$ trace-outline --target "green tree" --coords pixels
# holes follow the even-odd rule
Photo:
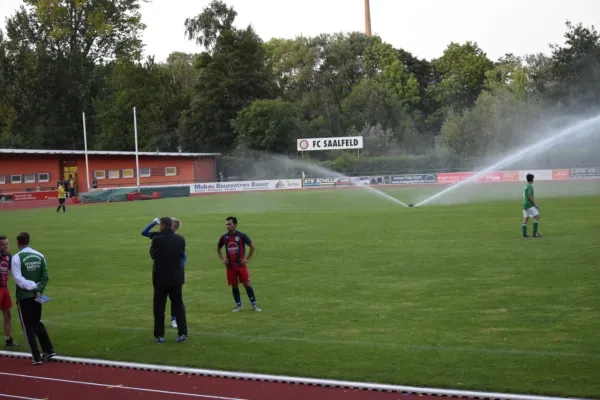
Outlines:
[[[240,29],[234,28],[232,24],[236,13],[232,8],[227,8],[221,1],[214,1],[196,18],[186,20],[186,29],[189,38],[193,38],[198,43],[208,47],[210,51],[201,53],[197,60],[198,80],[194,88],[190,108],[182,114],[181,127],[183,145],[187,151],[197,151],[206,150],[226,152],[236,148],[236,134],[230,123],[242,109],[258,99],[270,98],[272,93],[271,75],[265,66],[265,50],[262,42],[251,27]]]
[[[549,94],[554,101],[566,104],[589,106],[596,106],[600,101],[600,35],[594,26],[585,27],[580,23],[575,25],[570,22],[566,22],[567,31],[564,36],[565,42],[564,46],[552,45],[551,72],[555,84]]]
[[[281,99],[267,100],[255,100],[251,105],[243,109],[231,123],[238,135],[238,141],[241,146],[246,149],[288,154],[296,150],[296,139],[303,136],[302,122],[299,117],[298,107],[293,103]]]
[[[103,97],[97,99],[94,103],[99,129],[99,133],[95,141],[96,147],[108,150],[134,150],[134,132],[133,107],[136,107],[136,115],[138,134],[138,146],[141,151],[176,151],[179,145],[178,124],[181,109],[185,106],[185,94],[181,93],[180,82],[173,81],[165,65],[156,64],[151,57],[143,64],[124,58],[120,58],[113,63],[110,74],[106,79],[106,89]]]
[[[95,131],[92,101],[98,94],[105,70],[102,63],[119,55],[137,59],[141,51],[140,31],[144,28],[139,11],[140,0],[96,0],[92,1],[74,0],[25,0],[23,6],[5,23],[15,70],[14,86],[19,88],[15,102],[16,118],[13,130],[27,133],[23,140],[24,145],[35,147],[81,148],[83,143],[81,115],[82,110],[91,116],[88,131],[92,137]]]
[[[433,61],[433,65],[441,75],[440,83],[433,88],[436,97],[442,107],[453,108],[461,110],[472,106],[482,90],[485,84],[486,72],[493,68],[493,64],[475,42],[467,42],[463,45],[452,42],[446,49],[441,57]]]

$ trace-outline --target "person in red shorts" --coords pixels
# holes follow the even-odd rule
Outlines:
[[[241,296],[238,284],[242,283],[252,304],[253,310],[258,312],[262,311],[257,305],[253,288],[250,282],[247,264],[251,259],[255,250],[255,245],[247,235],[237,230],[238,221],[236,217],[232,216],[226,218],[226,225],[227,233],[223,234],[220,238],[217,245],[217,253],[220,259],[226,266],[228,284],[232,287],[233,296],[237,306],[233,310],[233,312],[238,312],[242,310]],[[226,247],[226,257],[224,258],[221,252],[222,247]],[[250,252],[246,256],[246,245],[250,247]]]
[[[12,303],[10,293],[8,289],[8,277],[11,266],[11,256],[8,251],[9,247],[9,241],[7,237],[3,235],[0,235],[0,309],[3,315],[3,321],[6,349],[13,349],[19,346],[14,341],[11,335],[11,315]]]

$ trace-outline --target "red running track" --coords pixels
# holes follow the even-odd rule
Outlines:
[[[127,400],[144,398],[143,400],[190,399],[241,400],[298,400],[302,399],[353,400],[430,400],[434,399],[439,400],[440,396],[428,396],[397,393],[322,387],[281,383],[218,378],[160,372],[127,369],[59,362],[50,362],[35,366],[27,358],[9,358],[0,356],[0,400],[7,399],[36,400],[73,400],[77,399],[98,400]]]

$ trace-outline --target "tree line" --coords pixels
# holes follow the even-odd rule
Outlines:
[[[475,42],[451,43],[437,59],[425,60],[385,42],[379,37],[356,32],[263,41],[251,27],[236,27],[236,11],[220,0],[213,0],[200,14],[187,19],[182,29],[188,39],[197,43],[199,52],[192,54],[173,52],[164,63],[143,55],[140,0],[26,0],[19,10],[6,20],[5,32],[0,31],[0,142],[2,148],[83,149],[82,112],[86,114],[89,149],[101,150],[134,150],[132,107],[136,107],[140,151],[221,152],[235,158],[253,152],[269,152],[296,156],[296,138],[362,135],[366,138],[360,165],[374,165],[373,169],[397,169],[416,164],[457,168],[472,166],[478,158],[500,152],[521,141],[528,132],[542,127],[547,116],[585,111],[590,114],[600,106],[600,36],[595,28],[567,22],[563,44],[551,44],[549,54],[533,54],[519,57],[509,53],[494,62]],[[340,170],[356,169],[356,159],[350,152],[312,152],[309,156]]]

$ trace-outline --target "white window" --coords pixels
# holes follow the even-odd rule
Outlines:
[[[151,175],[151,169],[149,168],[140,168],[139,171],[139,176],[142,177],[150,177]]]
[[[117,179],[121,177],[120,172],[120,170],[109,170],[108,173],[108,178],[111,179]]]
[[[41,173],[37,175],[38,181],[39,182],[48,182],[50,181],[50,177],[48,173]]]
[[[21,175],[11,175],[10,178],[10,182],[14,184],[15,183],[21,183]]]
[[[133,178],[134,176],[134,169],[123,169],[122,172],[122,177],[125,178]]]
[[[177,168],[175,167],[166,167],[165,170],[165,176],[173,176],[177,175]]]
[[[6,179],[5,176],[0,176],[0,184],[4,184],[6,183]]]
[[[24,175],[24,182],[27,183],[34,183],[35,181],[36,175],[34,174],[26,174],[28,175]]]
[[[94,173],[94,178],[97,179],[105,179],[106,177],[106,172],[103,170],[95,170]]]

